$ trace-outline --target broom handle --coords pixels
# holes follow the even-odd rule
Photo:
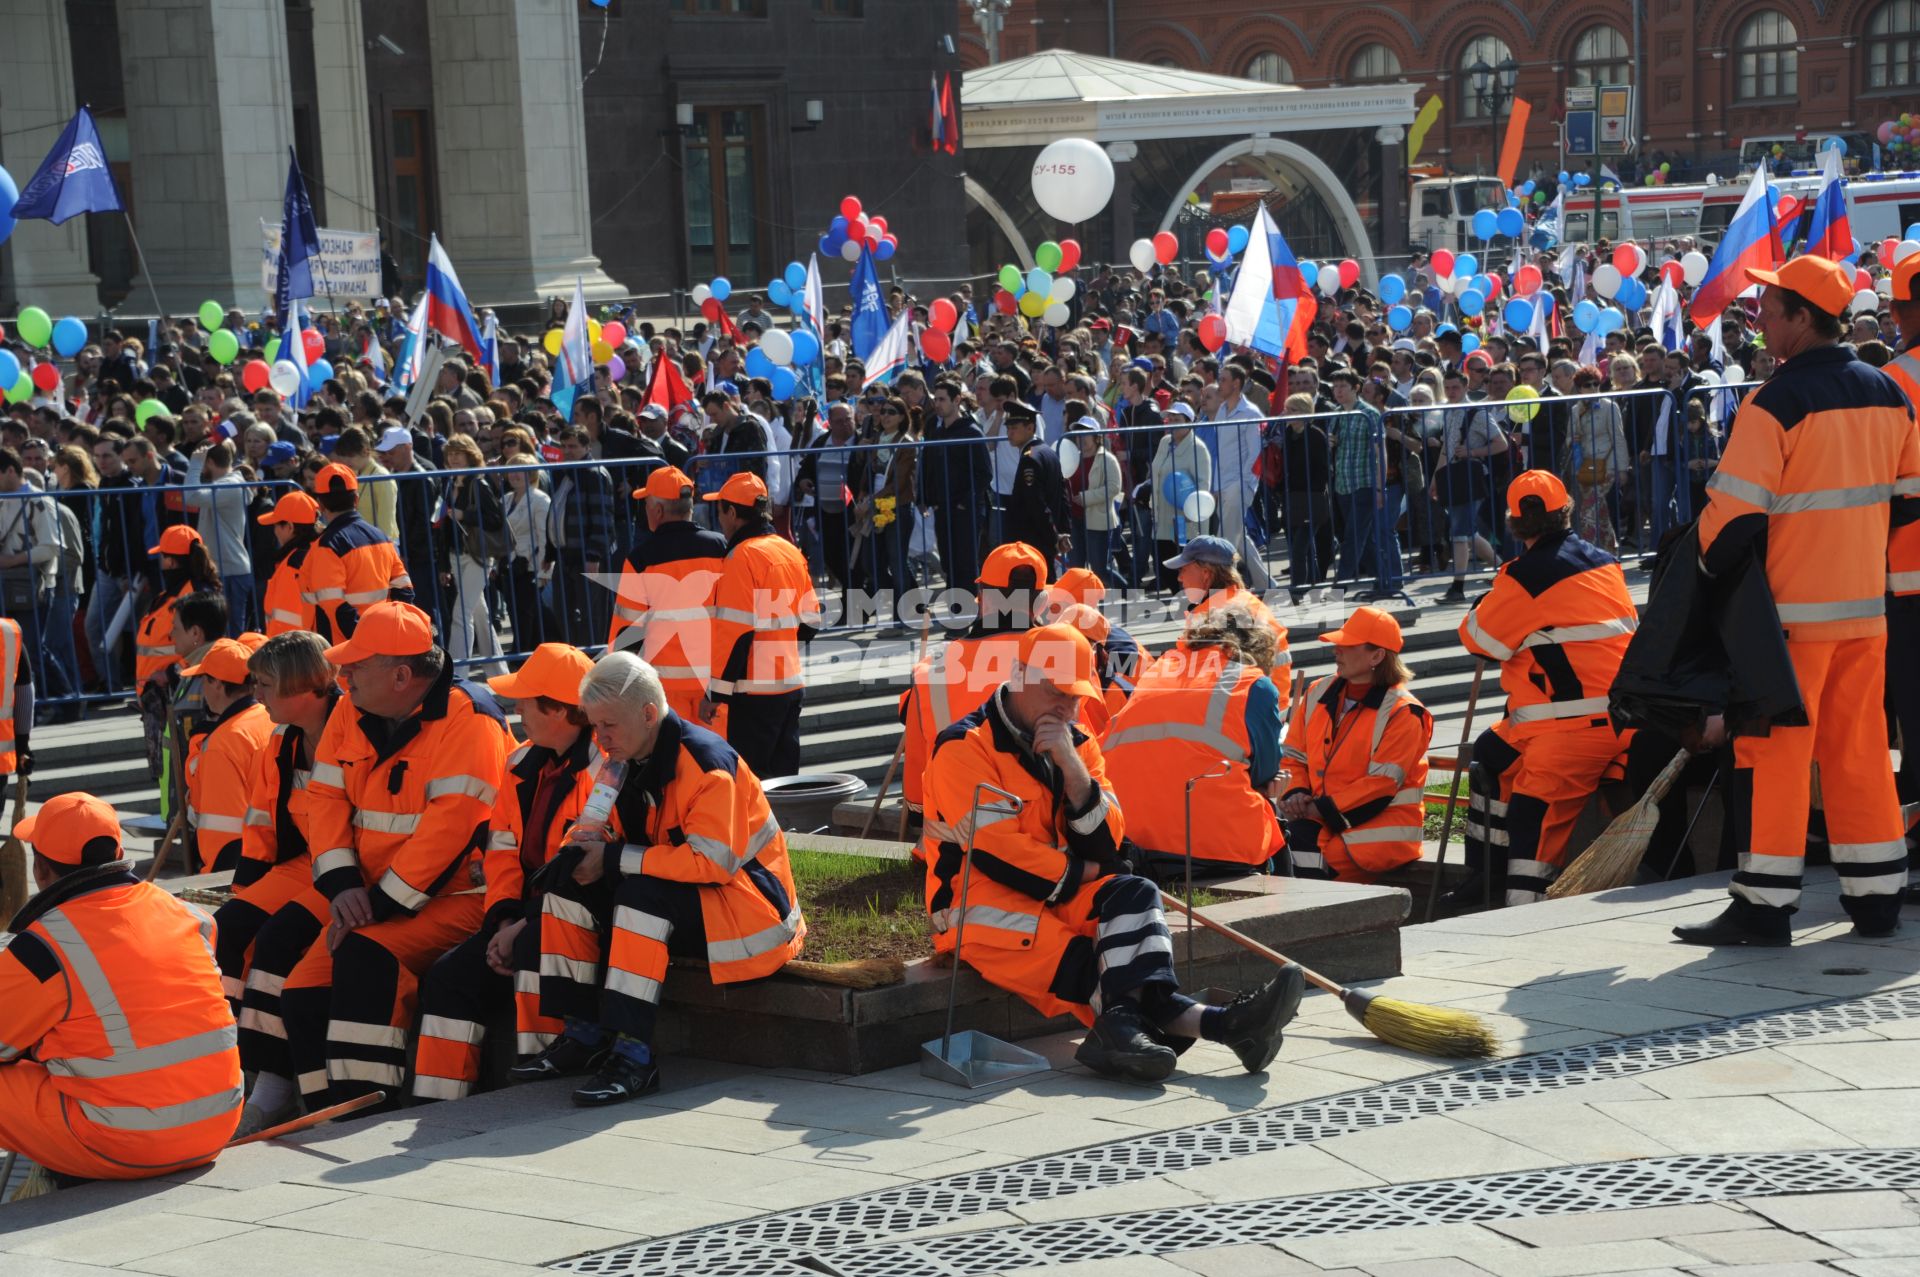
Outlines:
[[[1656,806],[1663,800],[1692,757],[1691,751],[1683,748],[1672,759],[1650,785],[1640,801],[1645,806]]]
[[[24,772],[17,776],[15,796],[11,824],[17,826],[24,818],[29,798],[29,778]]]
[[[876,795],[862,828],[861,839],[868,839],[894,775],[904,760],[905,732],[899,740],[880,788]],[[916,658],[909,675],[911,685],[912,669],[917,669],[919,662],[925,659],[930,641],[931,615],[930,610],[925,614]],[[902,776],[902,801],[901,816],[896,832],[897,838],[903,840],[909,817],[904,792],[904,776]]]
[[[1283,954],[1207,916],[1198,909],[1190,909],[1178,898],[1163,891],[1159,891],[1163,904],[1183,914],[1191,921],[1196,921],[1204,928],[1222,935],[1241,947],[1279,966],[1285,966],[1292,961]],[[1306,981],[1326,992],[1343,997],[1346,992],[1343,987],[1310,969],[1301,967]]]
[[[1442,836],[1439,843],[1434,871],[1429,887],[1423,921],[1432,922],[1440,884],[1444,874],[1445,856],[1453,825],[1461,775],[1467,771],[1469,746],[1473,723],[1486,665],[1486,658],[1476,658],[1475,670],[1457,752],[1455,770],[1448,789]],[[1490,866],[1483,866],[1483,872],[1490,872]]]
[[[184,819],[184,808],[173,817],[156,848],[155,854],[149,868],[145,881],[152,883],[156,880],[165,863],[168,852],[176,833],[180,832]]]

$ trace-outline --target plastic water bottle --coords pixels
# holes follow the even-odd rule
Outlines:
[[[605,841],[609,831],[616,800],[625,778],[628,765],[625,761],[604,759],[596,767],[595,782],[583,807],[581,814],[569,832],[567,842],[572,843],[582,840]]]

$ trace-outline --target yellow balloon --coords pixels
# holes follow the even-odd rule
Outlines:
[[[557,356],[561,348],[563,337],[562,329],[549,329],[544,336],[543,343],[545,349],[549,355]]]
[[[1520,423],[1531,422],[1540,410],[1537,402],[1530,403],[1526,401],[1537,401],[1539,397],[1538,392],[1533,388],[1524,384],[1514,386],[1506,397],[1509,402],[1516,401],[1522,402],[1508,408],[1508,414],[1513,421]]]
[[[1017,306],[1023,314],[1036,318],[1043,314],[1048,304],[1049,298],[1046,293],[1030,291],[1021,295]]]
[[[590,342],[596,344],[601,341],[602,331],[602,326],[598,320],[589,319],[587,325]]]
[[[591,345],[591,353],[594,363],[600,365],[608,364],[613,355],[613,348],[606,343],[596,338]]]

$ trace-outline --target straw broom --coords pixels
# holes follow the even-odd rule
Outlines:
[[[4,928],[7,923],[26,904],[31,880],[30,858],[24,844],[17,834],[10,833],[0,849],[0,928]],[[28,797],[28,777],[22,774],[17,777],[11,825],[16,828],[24,818]]]
[[[1675,755],[1638,801],[1613,820],[1604,832],[1547,888],[1547,897],[1555,899],[1617,888],[1630,883],[1638,871],[1659,820],[1658,807],[1692,756],[1684,748]]]
[[[1383,1043],[1419,1053],[1446,1058],[1480,1058],[1495,1055],[1500,1044],[1492,1029],[1475,1014],[1385,997],[1343,987],[1314,971],[1303,967],[1304,978],[1316,987],[1339,998],[1350,1015]],[[1162,903],[1278,966],[1291,961],[1282,954],[1195,910],[1190,910],[1177,898],[1161,891]]]

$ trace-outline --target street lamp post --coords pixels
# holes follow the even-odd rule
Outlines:
[[[974,20],[981,30],[987,47],[987,58],[989,65],[999,61],[999,36],[1005,24],[1005,19],[1012,6],[1012,0],[970,0]]]
[[[1497,123],[1498,117],[1514,99],[1519,66],[1509,54],[1496,66],[1489,66],[1483,57],[1478,57],[1468,69],[1476,98],[1491,120]]]

